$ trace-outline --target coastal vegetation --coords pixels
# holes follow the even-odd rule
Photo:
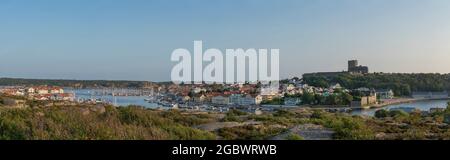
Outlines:
[[[289,134],[286,138],[286,140],[303,140],[305,139],[301,136],[297,134]]]
[[[145,109],[140,107],[119,107],[105,106],[101,109],[95,106],[54,106],[50,107],[41,107],[18,109],[4,108],[0,108],[0,139],[7,140],[120,140],[124,139],[135,140],[184,140],[207,139],[216,139],[213,133],[192,128],[190,125],[204,123],[208,121],[209,117],[205,116],[189,115],[183,115],[177,112],[168,111],[164,112]]]
[[[3,98],[14,99],[14,97],[8,97],[0,96],[0,139],[7,140],[212,140],[216,139],[235,140],[258,140],[271,139],[279,135],[286,135],[284,139],[293,140],[309,139],[308,135],[303,135],[300,126],[310,125],[321,126],[334,132],[329,139],[354,140],[407,140],[450,139],[450,108],[425,113],[420,111],[408,113],[395,110],[380,110],[376,112],[374,117],[354,116],[344,113],[332,113],[317,109],[281,109],[257,115],[239,110],[231,110],[226,113],[189,112],[174,110],[160,110],[148,109],[138,106],[116,107],[108,105],[90,105],[86,104],[64,105],[58,105],[53,101],[51,106],[44,104],[50,102],[41,102],[27,101],[28,107],[22,108],[15,108],[4,104]],[[196,126],[206,125],[207,124],[222,126],[211,130],[202,129]],[[228,126],[219,124],[233,124]]]
[[[39,79],[32,79],[10,78],[0,78],[0,86],[37,86],[41,85],[58,86],[66,87],[81,88],[142,88],[146,86],[151,85],[151,82],[141,81],[119,81],[97,80],[61,80]]]
[[[275,126],[266,126],[262,125],[258,126],[252,125],[248,125],[246,126],[241,126],[229,128],[222,128],[218,130],[218,135],[222,137],[223,139],[228,140],[263,140],[277,135],[281,133],[286,130],[286,129]]]
[[[300,104],[307,105],[348,105],[354,100],[354,96],[348,93],[338,90],[334,93],[326,96],[320,94],[316,94],[308,92],[302,93],[304,94],[289,95],[285,94],[283,98],[276,97],[271,100],[267,100],[262,102],[262,104],[271,105],[283,105],[284,103],[284,98],[298,98],[302,101],[301,102]]]
[[[244,121],[239,117],[244,116],[249,114],[247,112],[239,111],[241,110],[231,109],[230,111],[226,113],[224,119],[223,117],[222,121],[227,122],[240,122]]]
[[[333,130],[334,132],[332,139],[351,140],[409,140],[450,139],[450,129],[448,124],[450,123],[450,108],[428,114],[420,112],[407,113],[402,111],[392,111],[380,110],[375,117],[370,117],[354,116],[343,113],[331,113],[320,110],[310,110],[296,111],[280,110],[272,114],[256,115],[251,115],[250,118],[255,121],[262,122],[264,126],[277,126],[281,128],[291,128],[298,125],[307,124],[311,124],[320,125]],[[242,130],[242,128],[234,128],[237,130]],[[247,132],[238,132],[244,134]],[[227,131],[231,129],[228,127]],[[280,133],[284,131],[281,129]]]
[[[336,91],[336,92],[327,96],[316,94],[311,93],[307,92],[301,95],[300,97],[302,101],[302,104],[304,104],[311,105],[309,104],[318,105],[349,105],[353,100],[354,99],[352,95],[351,94],[340,91]]]

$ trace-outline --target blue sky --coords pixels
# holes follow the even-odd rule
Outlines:
[[[174,63],[170,63],[170,56],[173,50],[179,48],[192,49],[194,40],[203,40],[204,48],[218,48],[223,51],[227,48],[280,48],[281,77],[297,76],[307,72],[345,70],[347,59],[359,59],[361,64],[369,66],[371,71],[384,72],[431,72],[450,73],[450,1],[446,0],[257,0],[66,0],[1,0],[0,5],[0,77],[83,79],[136,80],[164,81],[170,79],[170,71]]]

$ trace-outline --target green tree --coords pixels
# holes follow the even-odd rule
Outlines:
[[[326,77],[317,75],[308,76],[302,80],[306,83],[314,86],[323,87],[328,87],[328,84],[337,83],[341,84],[344,88],[353,89],[364,87],[379,89],[392,89],[396,96],[410,96],[412,92],[421,91],[428,91],[439,92],[447,90],[450,90],[450,74],[403,74],[399,73],[394,74],[378,73],[374,73],[372,74],[359,75],[353,74],[339,74],[334,76],[330,76]]]
[[[303,94],[301,98],[304,105],[305,104],[313,104],[315,101],[315,97],[313,93],[312,93],[307,92]]]
[[[319,94],[317,94],[313,97],[315,97],[315,101],[319,104],[325,104],[326,103],[325,100],[326,100],[324,96]]]
[[[332,94],[327,97],[326,98],[326,104],[331,105],[335,105],[340,104],[339,99],[335,94]]]
[[[311,77],[305,77],[304,79],[307,83],[308,84],[312,86],[326,88],[330,87],[329,82],[325,77],[319,76],[313,76]]]
[[[347,93],[344,93],[340,94],[343,104],[344,105],[349,105],[353,100],[353,96]]]

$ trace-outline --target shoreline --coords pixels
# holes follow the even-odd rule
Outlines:
[[[392,105],[404,104],[417,102],[424,101],[443,100],[450,100],[450,97],[446,98],[438,98],[422,99],[406,98],[388,99],[391,101],[383,103],[361,107],[355,107],[339,105],[302,105],[294,107],[292,108],[302,108],[321,109],[377,109],[386,107]]]
[[[395,99],[400,101],[391,102],[379,104],[369,106],[368,109],[377,109],[386,107],[392,105],[404,104],[418,102],[425,101],[442,100],[450,100],[450,97],[446,98],[437,98],[421,99],[417,99],[411,98],[402,100],[400,99]]]

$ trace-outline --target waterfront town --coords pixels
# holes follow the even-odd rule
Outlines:
[[[367,66],[360,66],[356,60],[350,60],[347,72],[329,72],[307,73],[301,78],[292,78],[281,80],[278,89],[268,89],[260,83],[228,84],[179,84],[167,83],[99,81],[89,82],[49,80],[0,79],[0,110],[4,116],[0,117],[0,121],[9,123],[5,125],[33,128],[33,133],[19,138],[13,137],[20,133],[32,133],[27,131],[16,131],[7,137],[15,139],[82,139],[147,139],[225,139],[229,140],[242,139],[295,140],[367,139],[389,140],[394,139],[446,139],[450,138],[449,126],[450,120],[449,95],[447,90],[422,82],[423,86],[409,82],[407,78],[401,81],[412,85],[399,84],[394,81],[396,77],[404,77],[406,75],[370,73]],[[439,75],[426,75],[407,75],[426,82],[430,77],[438,82]],[[395,82],[373,84],[357,78],[368,81],[372,78],[376,81],[388,79]],[[18,117],[28,121],[15,121],[17,111],[27,116]],[[131,125],[140,129],[125,133]],[[80,126],[86,127],[80,132],[73,132],[74,128],[78,131]],[[159,134],[152,134],[156,126]],[[47,137],[50,133],[55,137]],[[67,127],[65,122],[69,122]]]
[[[7,140],[171,140],[163,143],[144,142],[136,146],[130,141],[115,147],[109,142],[110,150],[88,142],[94,149],[78,146],[81,150],[68,149],[66,141],[52,149],[33,145],[30,152],[25,151],[26,146],[6,144],[5,148],[34,156],[41,155],[47,157],[57,153],[87,157],[81,153],[97,153],[118,158],[124,149],[129,149],[132,154],[122,154],[129,160],[140,154],[153,157],[159,153],[171,159],[279,159],[289,153],[294,154],[288,157],[300,158],[303,153],[311,153],[317,158],[323,155],[344,155],[343,153],[366,153],[370,150],[395,152],[405,155],[412,152],[401,152],[398,145],[375,145],[376,149],[355,145],[327,145],[313,146],[309,143],[295,143],[291,146],[276,142],[190,142],[194,140],[450,140],[450,22],[450,1],[386,0],[358,1],[354,0],[324,1],[299,0],[275,1],[242,0],[238,1],[166,1],[162,0],[140,1],[115,0],[111,1],[55,1],[2,0],[0,4],[1,19],[0,32],[0,141]],[[408,145],[411,151],[420,150],[425,154],[441,152],[431,147]],[[275,145],[277,153],[272,155],[261,152]],[[178,147],[175,151],[182,154],[170,154],[172,147]],[[198,148],[203,153],[198,158],[195,152]],[[191,148],[189,156],[183,152]],[[262,153],[253,154],[255,149]]]
[[[449,98],[448,92],[414,92],[409,96],[403,96],[395,95],[394,91],[390,88],[376,88],[362,87],[351,89],[344,88],[338,83],[331,84],[326,87],[316,86],[309,84],[302,79],[298,78],[293,78],[281,81],[279,89],[276,90],[264,91],[264,95],[260,94],[264,88],[261,84],[232,84],[224,85],[214,84],[210,85],[204,84],[155,84],[139,89],[97,89],[89,92],[90,96],[81,98],[72,90],[67,92],[60,86],[4,86],[0,87],[0,93],[15,96],[23,96],[30,100],[45,101],[65,101],[94,104],[99,103],[118,105],[116,101],[115,97],[120,96],[124,97],[131,96],[140,97],[147,103],[157,104],[159,109],[178,109],[192,111],[209,111],[226,112],[230,109],[237,109],[257,114],[264,112],[270,112],[278,108],[293,108],[298,107],[323,109],[332,112],[349,112],[353,110],[360,109],[380,108],[389,105],[405,103],[422,100],[445,99]],[[332,76],[346,73],[363,75],[369,73],[368,66],[359,66],[357,60],[350,60],[348,63],[348,71],[344,72],[322,72],[305,74],[304,77],[317,76]],[[406,111],[411,112],[415,108],[402,108]],[[102,98],[106,96],[113,97],[109,100]]]

